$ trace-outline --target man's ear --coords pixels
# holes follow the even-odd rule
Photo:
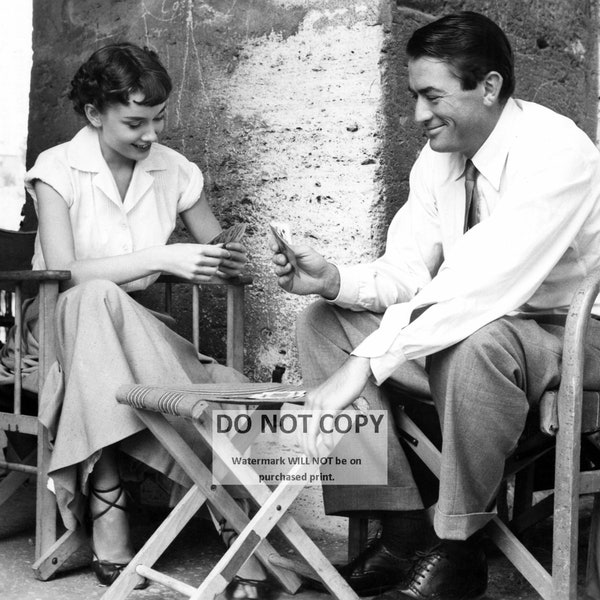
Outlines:
[[[492,106],[500,102],[500,94],[503,82],[503,78],[497,71],[491,71],[484,76],[483,85],[483,90],[484,94],[483,98],[485,106]]]
[[[98,128],[102,126],[101,114],[96,107],[92,104],[89,103],[84,106],[85,115],[93,127]]]

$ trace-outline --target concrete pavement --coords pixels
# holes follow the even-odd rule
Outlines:
[[[0,515],[0,600],[66,600],[99,599],[106,589],[99,585],[88,566],[90,558],[88,550],[81,551],[70,563],[70,568],[49,582],[40,582],[34,578],[31,568],[34,558],[34,486],[26,486],[3,509]],[[223,546],[209,521],[198,518],[192,520],[157,564],[157,568],[192,585],[198,585],[223,553]],[[488,553],[490,568],[490,581],[485,600],[533,600],[539,597],[522,577],[514,571],[506,559],[490,546]],[[306,528],[311,536],[332,560],[339,562],[344,560],[346,547],[344,523],[338,528]],[[160,522],[161,510],[138,512],[132,520],[135,541],[139,546]],[[148,589],[131,593],[131,600],[176,600],[184,596],[153,583]],[[529,535],[535,552],[549,560],[550,523],[542,523]],[[327,600],[327,595],[311,591],[304,591],[292,597],[281,592],[277,600]]]

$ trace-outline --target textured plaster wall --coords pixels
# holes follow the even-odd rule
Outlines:
[[[286,366],[288,380],[298,380],[293,325],[297,311],[309,301],[286,295],[276,285],[271,269],[266,233],[270,219],[290,220],[297,241],[312,242],[328,256],[354,261],[372,256],[369,211],[377,195],[378,113],[381,99],[379,59],[383,39],[382,16],[390,13],[371,0],[294,0],[127,1],[56,0],[52,2],[36,1],[34,13],[34,59],[28,164],[45,148],[69,139],[81,125],[65,97],[74,70],[93,50],[109,42],[125,39],[157,49],[173,77],[175,88],[168,106],[167,126],[162,141],[180,151],[202,167],[212,208],[224,226],[243,220],[248,223],[247,240],[255,283],[247,296],[246,373],[255,379],[269,380],[275,364]],[[223,356],[223,322],[214,315],[223,298],[205,298],[202,350]],[[182,292],[175,307],[185,327],[189,321],[188,296]]]
[[[593,137],[596,130],[596,4],[584,0],[498,1],[370,0],[103,0],[34,0],[34,52],[28,156],[29,166],[41,150],[70,138],[81,125],[66,99],[68,83],[77,66],[95,49],[108,42],[125,39],[157,49],[174,79],[175,89],[168,107],[167,129],[162,141],[187,155],[203,169],[210,202],[223,225],[247,221],[252,273],[256,279],[247,299],[246,373],[255,380],[267,380],[276,364],[285,365],[288,380],[299,381],[293,329],[295,315],[310,300],[286,295],[276,286],[269,262],[266,227],[270,219],[289,220],[297,242],[306,241],[340,263],[370,259],[382,250],[388,221],[407,198],[409,169],[425,139],[412,122],[412,101],[407,91],[404,45],[411,31],[431,19],[453,10],[472,9],[488,14],[504,28],[514,45],[517,65],[517,96],[545,104],[571,117]],[[204,298],[202,348],[207,353],[223,356],[224,321],[216,316],[224,302],[218,295]],[[175,306],[184,330],[189,324],[189,297],[182,291]],[[178,230],[175,240],[186,235]]]
[[[597,87],[597,40],[598,20],[596,12],[596,2],[583,0],[492,0],[463,1],[457,0],[398,0],[394,3],[391,30],[385,38],[382,57],[382,148],[379,175],[382,183],[381,195],[371,218],[374,243],[382,247],[385,240],[384,236],[390,218],[405,201],[408,194],[408,176],[411,165],[425,141],[421,130],[412,123],[412,101],[407,88],[407,72],[404,48],[412,31],[433,19],[459,10],[473,10],[487,15],[499,24],[507,34],[512,45],[515,56],[517,83],[515,97],[540,103],[570,117],[595,140],[598,98]]]
[[[266,227],[270,219],[289,220],[297,242],[309,242],[340,263],[366,260],[381,253],[388,221],[407,198],[409,169],[425,139],[412,122],[412,101],[407,91],[404,45],[412,30],[440,14],[464,8],[486,12],[506,29],[516,50],[519,97],[539,101],[570,116],[593,136],[596,129],[596,71],[595,18],[591,4],[580,0],[465,2],[369,0],[103,0],[34,0],[34,49],[28,151],[28,166],[41,150],[69,139],[81,125],[65,97],[75,68],[95,49],[111,41],[126,40],[148,45],[160,53],[176,84],[168,107],[167,128],[162,141],[185,154],[202,168],[211,205],[224,226],[243,221],[249,223],[247,240],[255,282],[247,296],[246,373],[255,380],[269,380],[275,364],[285,365],[287,381],[300,381],[294,339],[294,317],[309,300],[287,295],[276,286],[269,262]],[[224,351],[223,309],[223,297],[204,297],[202,351],[223,357]],[[314,530],[344,532],[344,520],[323,518],[317,486],[304,491],[295,509]],[[184,332],[190,323],[189,294],[180,292],[175,307]],[[266,450],[279,455],[281,446],[270,442]],[[186,235],[177,230],[176,241]]]

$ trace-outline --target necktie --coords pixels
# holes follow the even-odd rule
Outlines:
[[[470,159],[466,160],[465,175],[465,196],[466,202],[465,213],[464,232],[471,228],[479,222],[481,218],[480,211],[480,200],[476,185],[476,180],[479,173],[478,171]]]

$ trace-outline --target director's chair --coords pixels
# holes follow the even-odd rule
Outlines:
[[[103,596],[103,600],[122,600],[139,583],[142,577],[167,586],[195,600],[210,600],[223,591],[250,555],[255,553],[268,572],[277,579],[286,592],[295,593],[301,585],[299,573],[318,580],[339,600],[357,600],[356,595],[324,555],[287,511],[304,486],[288,481],[281,482],[273,492],[262,480],[253,467],[238,460],[253,441],[251,435],[213,436],[211,410],[216,403],[251,405],[255,409],[275,408],[281,405],[281,393],[296,395],[299,403],[303,394],[294,387],[283,384],[201,384],[176,388],[165,388],[150,386],[123,386],[117,393],[117,400],[136,409],[138,416],[185,472],[194,484]],[[196,587],[166,575],[151,567],[205,502],[210,502],[239,535],[201,584]],[[200,436],[222,463],[212,472],[192,450],[164,416],[189,419]],[[220,482],[225,464],[259,509],[253,518],[248,517]],[[282,557],[266,538],[275,526],[306,561],[302,563]],[[320,465],[312,463],[293,465],[288,473],[294,478],[315,475]]]
[[[0,440],[7,443],[4,454],[0,446],[0,507],[4,507],[27,480],[36,477],[36,515],[34,576],[43,581],[50,579],[81,546],[87,543],[87,535],[82,527],[72,530],[59,529],[55,497],[48,487],[48,470],[51,454],[51,447],[48,430],[38,421],[38,399],[50,368],[56,357],[54,321],[54,314],[59,293],[59,284],[70,279],[70,271],[44,270],[32,271],[31,267],[36,231],[22,232],[0,229],[0,326],[5,338],[10,328],[15,327],[15,340],[21,340],[24,325],[22,305],[24,300],[38,294],[39,308],[39,346],[38,389],[34,392],[23,387],[22,378],[25,368],[22,344],[15,343],[13,378],[9,382],[0,382]],[[241,371],[243,366],[243,320],[245,286],[252,282],[251,276],[244,275],[225,281],[216,280],[202,284],[202,288],[226,287],[227,364]],[[167,314],[171,312],[173,285],[191,283],[176,277],[164,275],[158,281],[164,285],[164,308]],[[195,347],[199,348],[199,286],[193,285],[192,292],[193,339]]]
[[[54,495],[48,488],[48,470],[51,453],[49,434],[39,421],[37,415],[37,402],[51,365],[55,359],[54,315],[60,283],[70,279],[70,271],[44,270],[31,271],[31,262],[34,251],[35,231],[23,232],[0,229],[0,328],[7,332],[15,326],[15,343],[12,376],[0,384],[0,431],[7,443],[5,453],[0,448],[0,465],[3,475],[0,479],[0,508],[9,501],[26,481],[32,478],[36,478],[35,574],[38,579],[45,580],[51,577],[64,562],[84,541],[85,537],[81,531],[68,531],[59,536],[57,525],[57,509]],[[23,386],[23,376],[27,367],[21,341],[24,328],[22,302],[37,295],[39,306],[39,348],[37,386],[35,391]]]
[[[578,530],[579,522],[579,495],[594,494],[594,504],[588,549],[587,574],[587,598],[600,599],[600,569],[598,544],[600,540],[600,462],[596,447],[588,443],[590,437],[597,437],[600,430],[600,390],[583,389],[584,342],[592,307],[600,289],[600,270],[587,277],[575,294],[566,321],[561,379],[559,390],[548,390],[540,401],[539,424],[542,433],[524,439],[506,465],[505,478],[515,475],[515,496],[512,519],[508,521],[508,512],[500,496],[498,504],[498,513],[487,526],[487,534],[514,566],[529,582],[544,600],[573,600],[577,599]],[[441,452],[407,414],[403,409],[394,414],[401,434],[418,456],[439,479]],[[522,529],[553,513],[552,568],[550,572],[542,565],[517,536]],[[554,493],[534,505],[532,501],[535,465],[553,449],[555,445]],[[592,448],[592,459],[581,463],[582,440]]]

